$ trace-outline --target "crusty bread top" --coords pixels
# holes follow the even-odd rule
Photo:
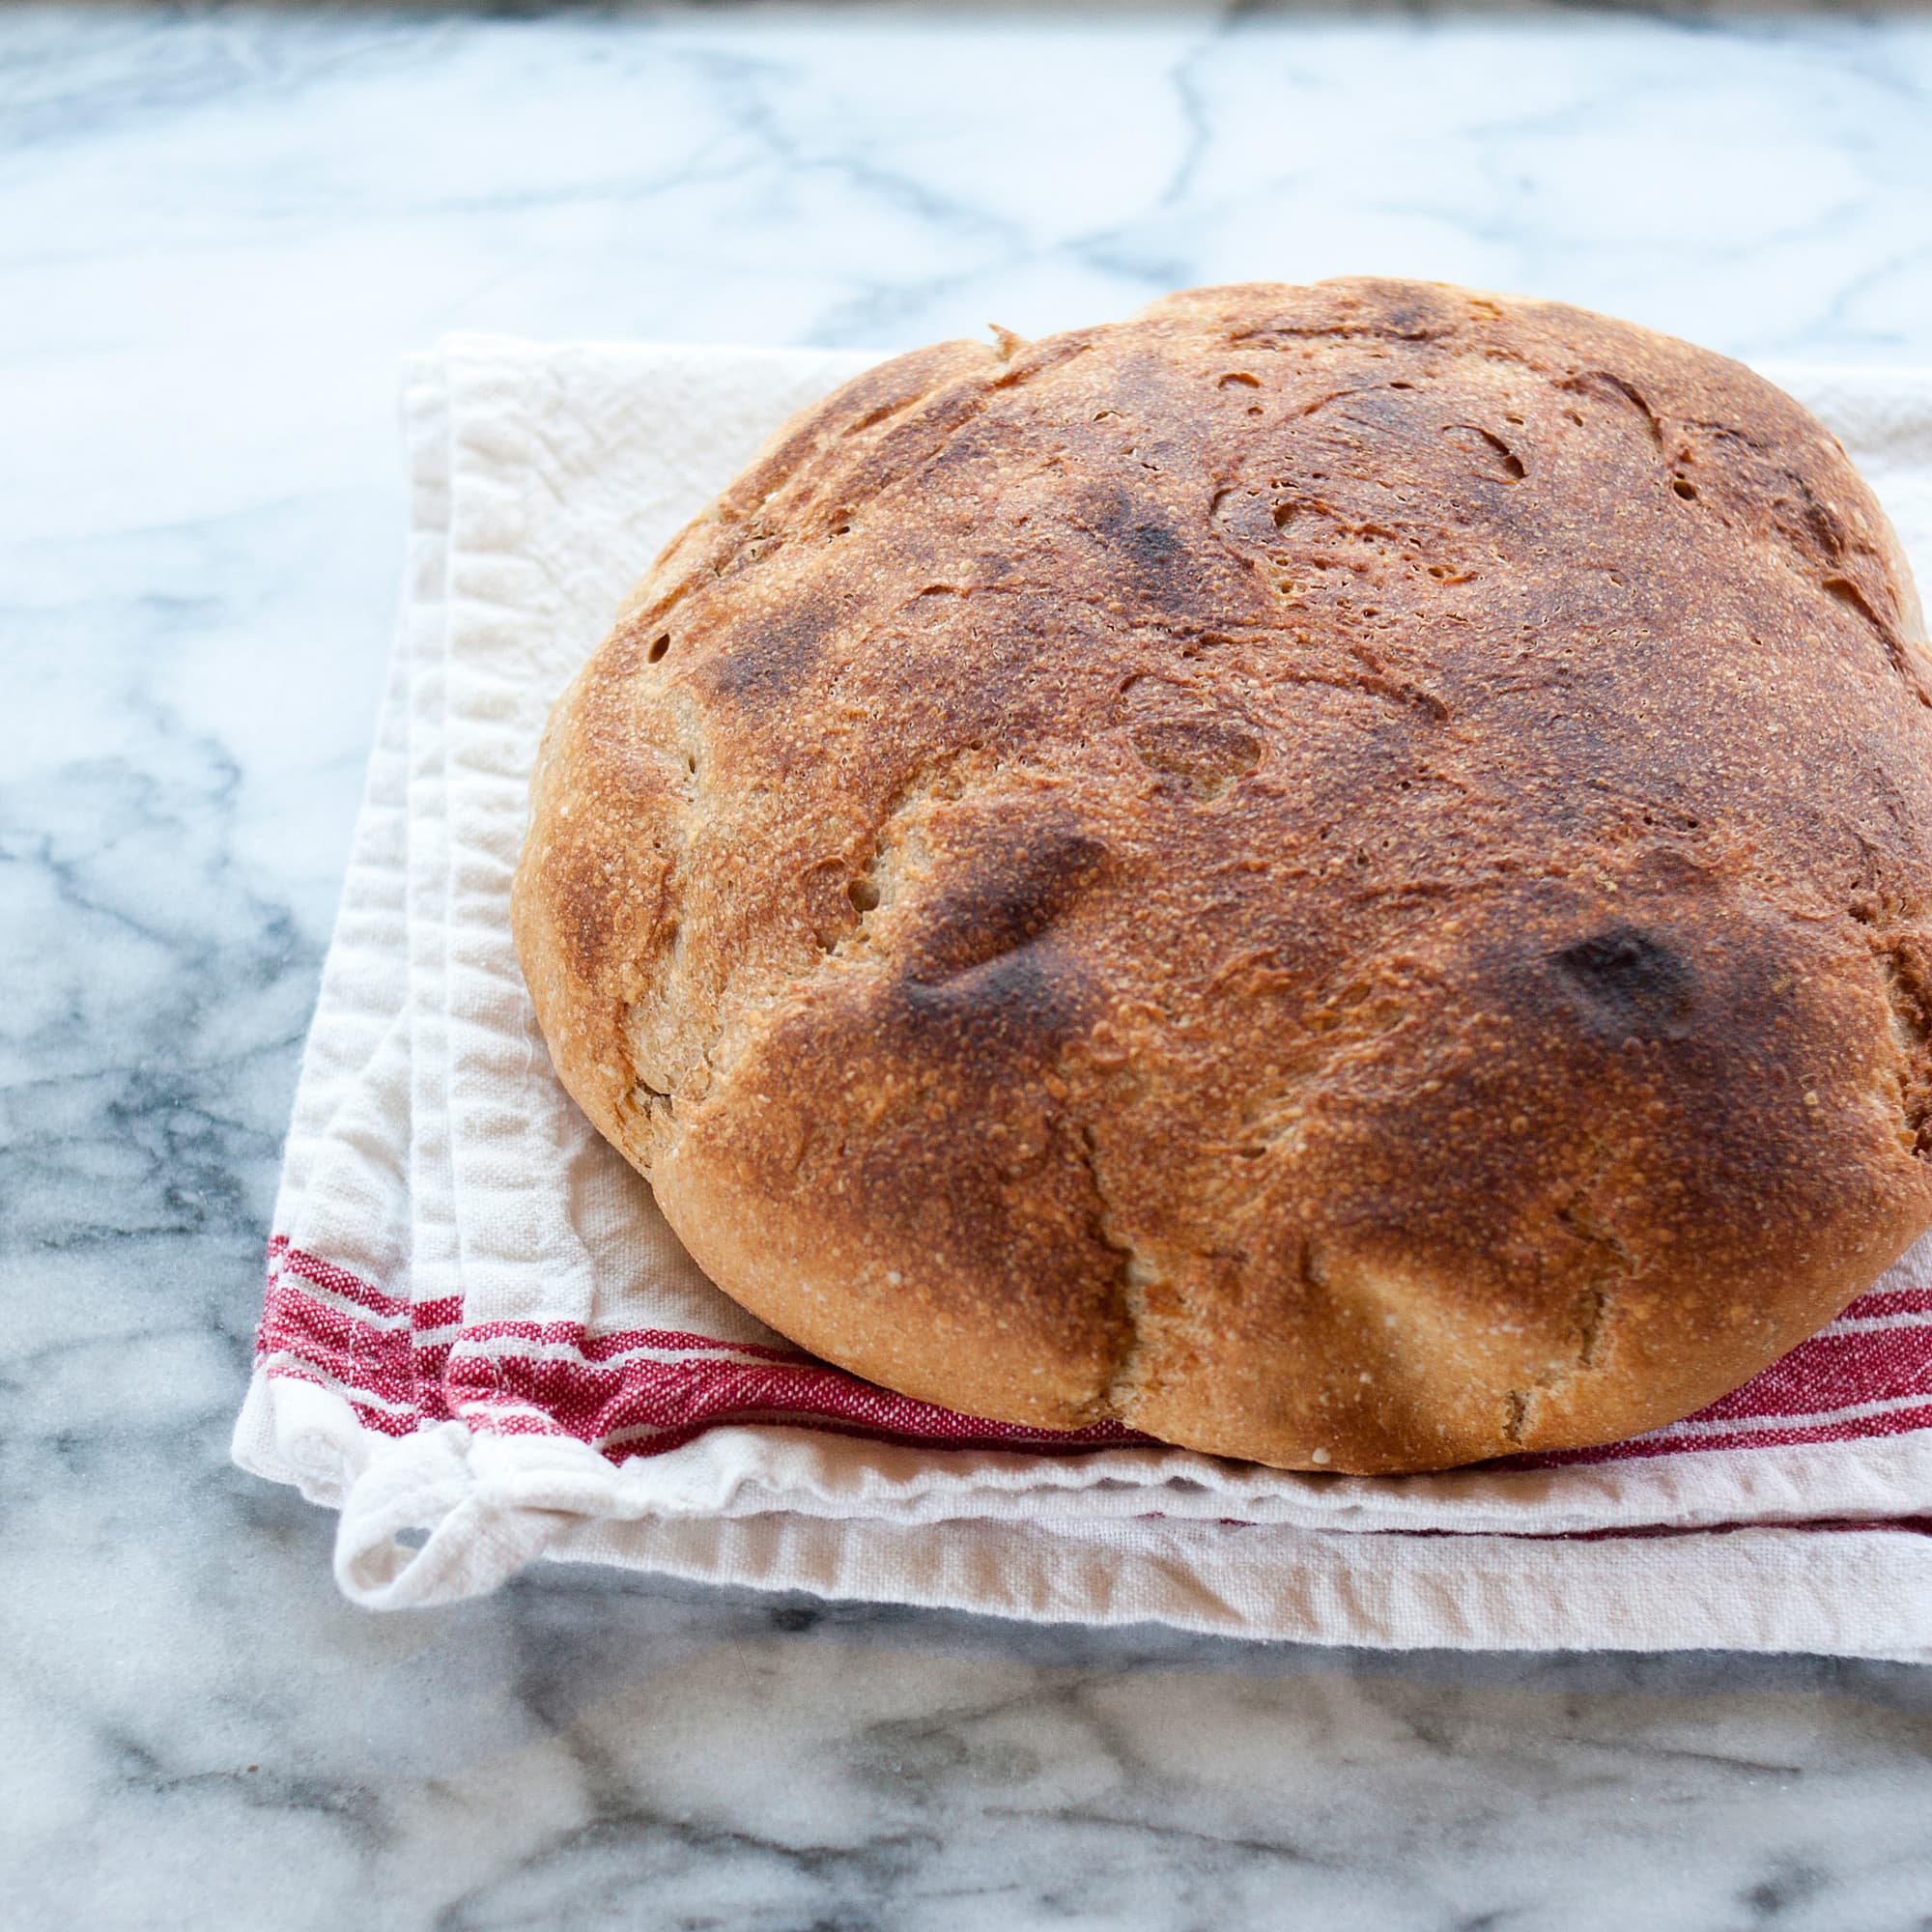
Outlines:
[[[1120,324],[1025,343],[938,345],[873,369],[798,419],[662,556],[554,715],[540,759],[514,913],[525,971],[559,1073],[719,1285],[786,1335],[891,1387],[988,1416],[1059,1427],[1115,1415],[1164,1439],[1286,1465],[1390,1471],[1613,1438],[1683,1414],[1738,1383],[1836,1312],[1932,1220],[1932,674],[1906,569],[1878,507],[1833,439],[1790,399],[1732,361],[1565,306],[1403,281],[1201,289]]]

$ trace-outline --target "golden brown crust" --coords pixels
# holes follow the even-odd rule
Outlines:
[[[660,560],[551,721],[514,906],[520,953],[558,1071],[718,1284],[783,1333],[891,1387],[989,1416],[1058,1427],[1112,1414],[1173,1442],[1285,1465],[1392,1471],[1615,1438],[1679,1416],[1731,1388],[1834,1314],[1932,1219],[1932,662],[1896,542],[1840,448],[1799,406],[1738,364],[1577,309],[1426,284],[1355,280],[1189,291],[1123,324],[997,348],[946,344],[875,369],[801,417]]]

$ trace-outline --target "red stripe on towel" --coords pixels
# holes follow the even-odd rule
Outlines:
[[[493,1434],[563,1435],[592,1444],[615,1462],[677,1447],[711,1428],[761,1422],[828,1430],[908,1445],[1069,1451],[1146,1440],[1115,1422],[1074,1432],[1037,1430],[964,1415],[892,1393],[794,1350],[660,1329],[591,1333],[579,1323],[494,1321],[462,1326],[459,1303],[430,1303],[436,1319],[280,1239],[270,1244],[268,1291],[256,1354],[270,1376],[290,1377],[339,1389],[370,1429],[400,1436],[424,1424],[455,1419]]]
[[[672,1449],[718,1426],[781,1423],[923,1448],[1002,1448],[1065,1452],[1149,1440],[1114,1422],[1075,1432],[1036,1430],[966,1416],[887,1391],[792,1350],[656,1328],[594,1333],[577,1322],[465,1321],[460,1296],[412,1303],[277,1237],[270,1243],[268,1289],[256,1353],[267,1372],[339,1389],[367,1427],[394,1436],[451,1418],[491,1434],[564,1435],[596,1446],[613,1462]],[[1884,1288],[1862,1296],[1842,1317],[1739,1389],[1683,1423],[1612,1446],[1511,1459],[1510,1467],[1554,1467],[1640,1457],[1870,1439],[1932,1426],[1932,1289]]]

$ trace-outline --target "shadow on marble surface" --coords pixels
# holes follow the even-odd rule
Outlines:
[[[613,1585],[607,1575],[577,1565],[545,1564],[514,1584],[518,1617],[532,1617],[557,1632],[627,1622],[626,1597],[703,1606],[747,1638],[774,1634],[862,1651],[1008,1661],[1020,1656],[1032,1667],[1100,1671],[1167,1670],[1219,1677],[1297,1681],[1340,1677],[1483,1690],[1647,1694],[1675,1697],[1777,1692],[1849,1696],[1923,1716],[1932,1749],[1932,1670],[1917,1665],[1799,1656],[1770,1657],[1713,1652],[1676,1654],[1390,1652],[1199,1636],[1154,1625],[1095,1629],[1070,1625],[1035,1625],[931,1610],[829,1603],[799,1594],[724,1593],[643,1578]]]

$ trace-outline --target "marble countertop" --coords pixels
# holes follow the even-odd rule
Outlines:
[[[0,805],[0,1918],[11,1927],[748,1927],[759,1932],[1264,1926],[1842,1928],[1892,1932],[1932,1924],[1932,1671],[1800,1659],[1386,1656],[1240,1646],[1155,1631],[1101,1634],[712,1593],[556,1566],[454,1611],[372,1618],[335,1596],[325,1515],[229,1467],[226,1435],[244,1383],[277,1151],[360,781],[401,560],[402,485],[392,418],[398,356],[445,330],[892,346],[1002,324],[1026,332],[1115,315],[1168,287],[1212,279],[1398,270],[1571,298],[1758,357],[1932,363],[1932,17],[1909,8],[1846,16],[1368,7],[1296,15],[1251,5],[492,14],[96,5],[0,12],[0,649],[11,721]]]

